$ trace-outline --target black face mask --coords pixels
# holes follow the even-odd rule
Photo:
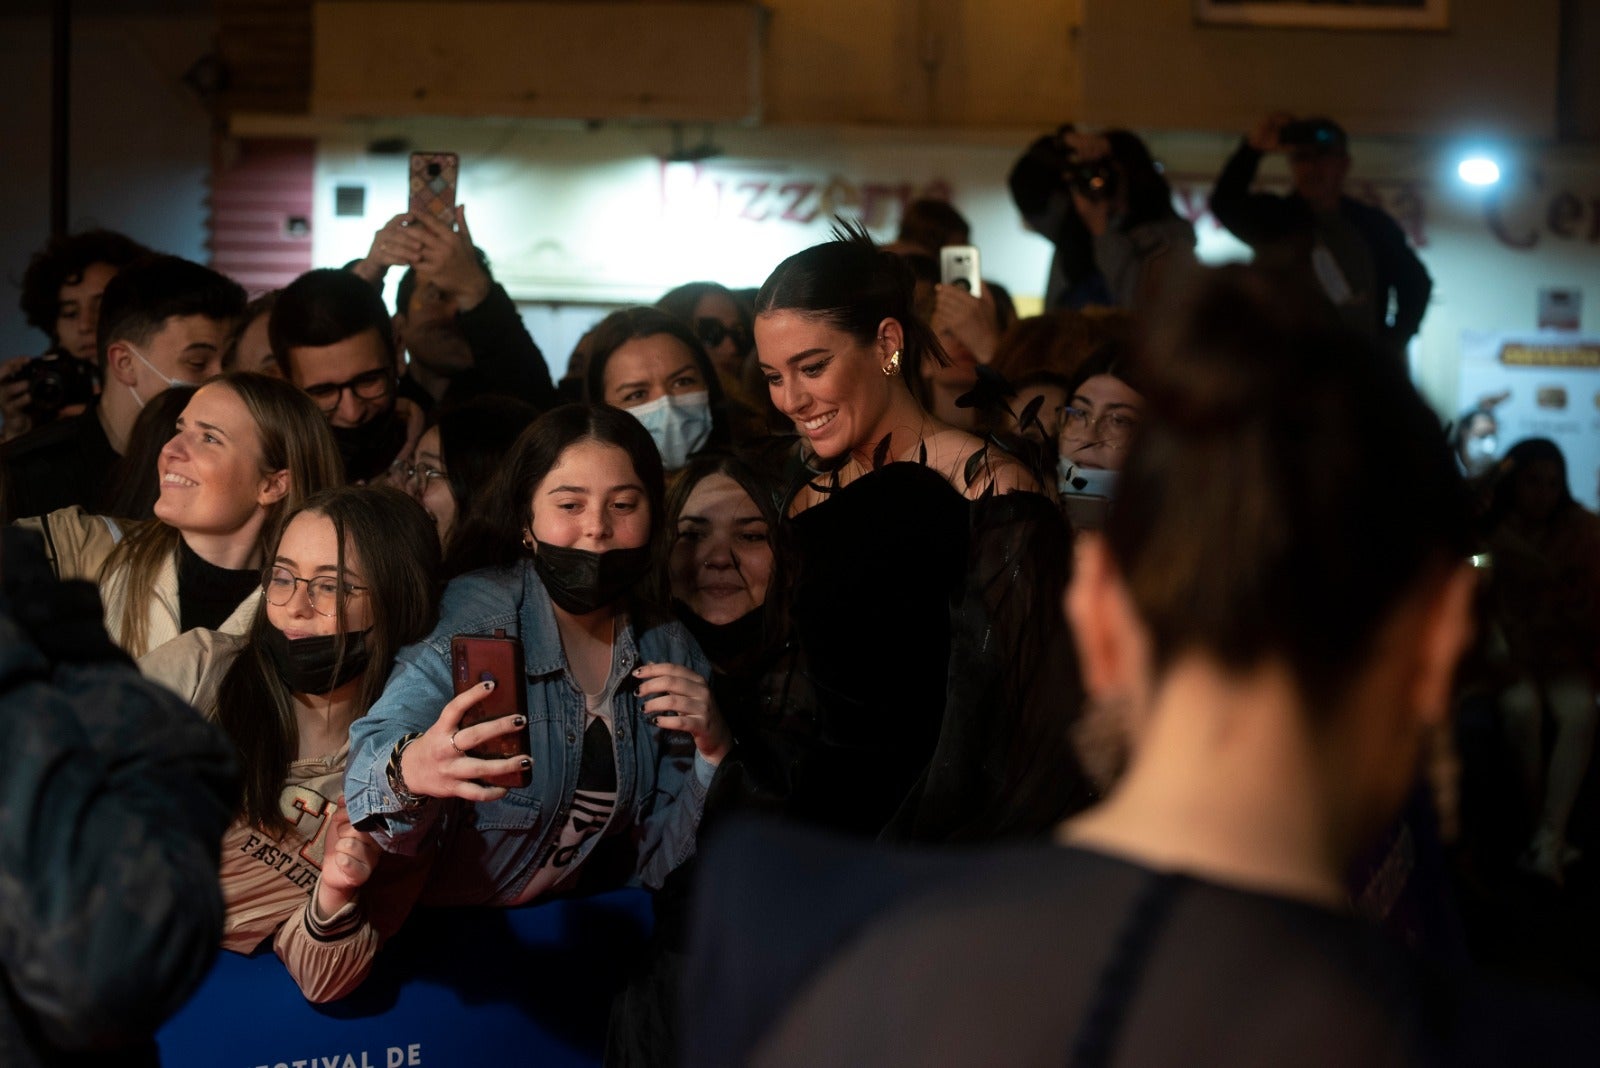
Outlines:
[[[610,550],[600,553],[568,547],[558,547],[535,541],[534,566],[553,602],[571,615],[584,615],[617,601],[649,571],[651,563],[649,546]]]
[[[759,651],[763,645],[765,608],[758,606],[737,619],[724,624],[713,624],[698,615],[684,602],[675,599],[672,604],[676,615],[694,638],[714,666],[724,669]]]
[[[329,693],[349,682],[364,671],[370,658],[365,639],[367,631],[350,632],[344,635],[344,657],[336,665],[338,634],[290,640],[277,627],[268,625],[264,637],[265,649],[279,677],[293,693],[319,695]]]
[[[345,468],[345,477],[348,482],[366,482],[384,473],[399,454],[406,441],[406,423],[395,410],[355,427],[330,427]]]

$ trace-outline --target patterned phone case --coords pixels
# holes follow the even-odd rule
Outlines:
[[[449,226],[454,224],[459,157],[454,153],[419,153],[410,155],[410,212],[416,215],[428,214]]]

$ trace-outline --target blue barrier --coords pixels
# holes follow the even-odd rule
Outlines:
[[[369,979],[350,997],[321,1007],[306,1002],[270,947],[249,957],[223,952],[195,996],[157,1034],[163,1065],[168,1068],[401,1068],[512,1063],[558,1068],[599,1065],[611,999],[647,940],[651,925],[650,897],[644,891],[624,890],[586,899],[560,900],[518,909],[416,909],[403,930],[380,952]]]

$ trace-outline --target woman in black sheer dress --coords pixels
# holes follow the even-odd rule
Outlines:
[[[783,764],[786,815],[814,824],[887,839],[955,840],[1041,832],[1086,796],[1064,742],[1078,687],[1055,606],[1067,572],[1068,535],[1034,471],[993,443],[943,423],[921,407],[907,385],[925,361],[943,361],[937,338],[913,310],[914,279],[900,258],[878,248],[858,229],[797,254],[780,264],[755,298],[758,361],[774,403],[800,433],[787,507],[798,566],[792,599],[794,654],[772,684],[782,691],[776,702],[807,720],[799,740],[789,729]]]

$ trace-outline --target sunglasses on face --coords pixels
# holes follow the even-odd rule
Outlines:
[[[695,320],[694,329],[697,337],[707,349],[713,349],[721,345],[724,340],[731,338],[736,349],[741,353],[748,350],[751,340],[749,333],[741,326],[729,326],[716,318],[700,318]]]

